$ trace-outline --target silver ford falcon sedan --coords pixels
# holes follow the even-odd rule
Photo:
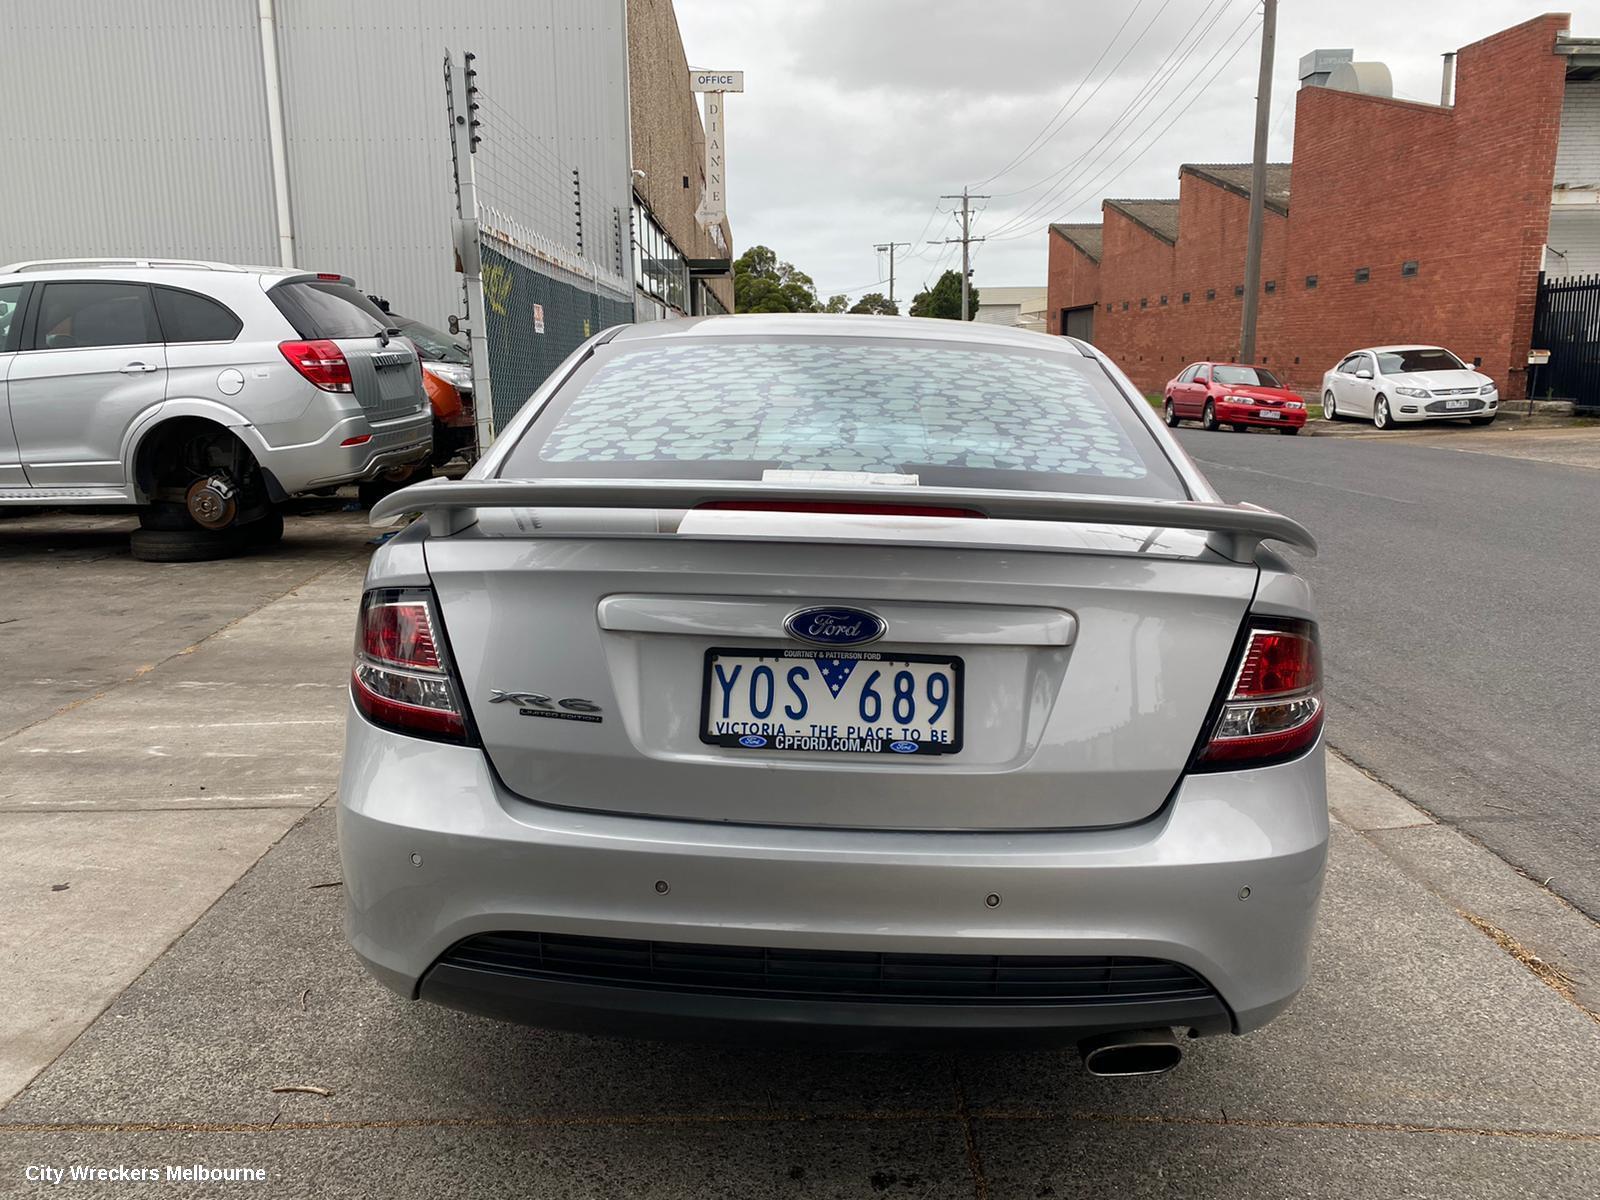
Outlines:
[[[1307,586],[1270,542],[1314,552],[1305,529],[1272,511],[1223,503],[1117,366],[1087,343],[978,324],[876,317],[744,315],[618,327],[589,340],[540,388],[465,480],[419,483],[373,508],[375,525],[420,515],[373,556],[359,618],[339,816],[350,942],[375,976],[404,996],[552,1028],[727,1042],[764,1036],[872,1048],[979,1041],[1077,1044],[1096,1074],[1145,1074],[1176,1066],[1186,1037],[1255,1031],[1285,1009],[1304,983],[1328,843],[1318,634]]]

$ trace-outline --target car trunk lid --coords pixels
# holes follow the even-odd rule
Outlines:
[[[526,800],[578,809],[700,820],[838,827],[995,830],[1113,826],[1145,819],[1159,809],[1183,773],[1225,671],[1257,580],[1253,562],[1229,560],[1200,534],[1153,527],[1015,519],[996,502],[993,516],[934,518],[668,508],[480,508],[460,532],[426,542],[427,563],[473,721],[501,780]],[[792,751],[710,744],[704,736],[719,693],[709,662],[718,652],[829,657],[788,634],[784,618],[805,608],[841,606],[870,613],[887,627],[854,671],[888,668],[913,658],[960,662],[960,749],[936,756]],[[541,484],[444,484],[469,496],[487,487],[537,494]],[[426,507],[435,485],[411,489],[411,508]],[[1222,505],[1175,505],[1215,513],[1240,512]]]

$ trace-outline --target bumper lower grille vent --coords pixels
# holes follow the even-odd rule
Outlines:
[[[497,933],[473,936],[443,954],[438,965],[546,981],[730,996],[909,1003],[1081,1005],[1120,1004],[1215,997],[1213,989],[1189,969],[1168,961],[1133,957],[905,954],[688,944],[531,933]]]

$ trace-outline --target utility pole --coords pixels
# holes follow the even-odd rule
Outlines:
[[[452,161],[456,182],[458,215],[453,228],[456,254],[462,270],[473,383],[477,449],[480,455],[488,450],[495,433],[487,338],[486,308],[483,290],[474,161],[475,149],[481,140],[474,53],[463,53],[461,71],[453,70],[451,54],[447,49],[444,62],[444,74],[451,139]]]
[[[879,252],[887,251],[889,258],[889,274],[888,278],[889,288],[888,297],[889,303],[893,306],[895,299],[895,253],[897,248],[911,248],[911,243],[892,243],[878,244],[873,248]]]
[[[929,244],[947,244],[958,242],[962,245],[962,313],[961,317],[962,321],[970,320],[970,245],[975,242],[981,242],[987,239],[972,237],[970,231],[971,210],[969,202],[973,199],[986,199],[990,196],[971,194],[965,186],[960,195],[951,194],[943,195],[940,199],[960,199],[963,203],[961,209],[962,235],[958,238],[943,239],[943,243],[937,241]]]
[[[1256,350],[1257,320],[1262,289],[1261,268],[1266,180],[1266,163],[1275,43],[1277,0],[1263,0],[1264,6],[1248,231],[1239,362],[1253,365],[1257,361]]]

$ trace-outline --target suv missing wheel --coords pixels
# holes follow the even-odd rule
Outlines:
[[[347,276],[175,260],[97,259],[26,262],[0,268],[0,506],[128,506],[137,508],[141,527],[131,539],[134,556],[155,561],[189,561],[220,557],[282,536],[281,502],[295,494],[367,479],[430,454],[433,424],[416,351]]]

